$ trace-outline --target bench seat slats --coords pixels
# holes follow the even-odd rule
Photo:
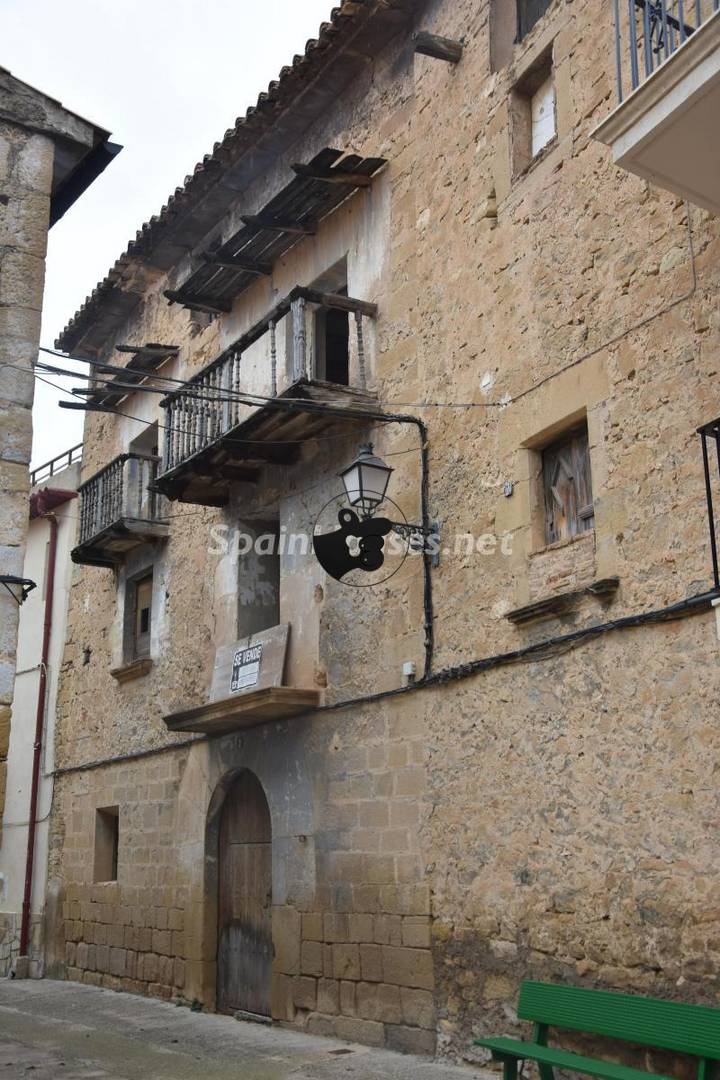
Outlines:
[[[557,1028],[573,1030],[600,1035],[715,1060],[720,1060],[720,1008],[648,998],[624,993],[526,981],[522,984],[518,1007],[518,1017]]]
[[[568,1051],[515,1040],[508,1037],[475,1040],[475,1044],[491,1050],[495,1056],[531,1060],[601,1078],[601,1080],[670,1080],[663,1076],[612,1062],[591,1058]]]

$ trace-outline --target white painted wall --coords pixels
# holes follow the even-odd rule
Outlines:
[[[23,575],[37,583],[20,610],[16,671],[8,759],[7,788],[0,849],[0,916],[15,912],[18,928],[24,888],[32,762],[45,609],[46,566],[50,529],[49,521],[39,517],[30,521]],[[52,630],[50,642],[45,721],[38,806],[31,913],[38,914],[43,910],[47,870],[48,844],[48,821],[52,802],[56,700],[59,672],[65,640],[66,621],[72,565],[70,552],[76,541],[78,519],[78,499],[72,498],[53,511],[58,521],[58,532]],[[33,492],[45,487],[75,490],[80,478],[79,462],[41,483]]]

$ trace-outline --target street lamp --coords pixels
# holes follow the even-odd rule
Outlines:
[[[439,526],[435,523],[412,524],[405,521],[395,522],[384,516],[374,517],[374,511],[384,502],[391,474],[394,470],[373,453],[372,444],[362,445],[355,459],[340,473],[350,507],[340,509],[337,516],[339,528],[335,532],[324,533],[316,531],[313,540],[315,554],[324,570],[337,581],[353,570],[372,572],[383,566],[385,537],[393,532],[407,540],[409,548],[423,552],[433,566],[438,565],[439,545]],[[357,546],[357,551],[352,552],[352,546]]]
[[[356,458],[340,473],[350,505],[359,509],[363,521],[371,518],[375,510],[384,500],[390,477],[393,469],[373,453],[373,444],[362,445]]]

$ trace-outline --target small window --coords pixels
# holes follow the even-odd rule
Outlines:
[[[585,424],[545,448],[542,453],[542,469],[545,509],[545,537],[548,544],[569,539],[594,528],[594,511],[587,425]]]
[[[97,809],[95,821],[94,876],[94,882],[105,882],[116,881],[118,876],[119,816],[119,810],[118,806]]]
[[[280,621],[280,537],[278,520],[267,520],[251,522],[242,529],[239,547],[238,582],[238,637],[244,638],[277,626]]]
[[[555,123],[555,94],[552,76],[550,74],[530,98],[531,128],[531,154],[533,158],[554,138],[556,132]]]
[[[553,0],[517,0],[517,40],[520,41],[526,36],[548,9]]]
[[[511,92],[511,134],[513,175],[517,177],[523,173],[547,145],[551,144],[556,135],[555,85],[553,75],[551,51],[547,51],[519,81]]]
[[[134,582],[134,608],[133,659],[150,656],[153,575],[151,574],[143,577]]]
[[[524,39],[549,8],[552,0],[490,0],[490,59],[492,71],[499,71],[513,61],[516,45]]]

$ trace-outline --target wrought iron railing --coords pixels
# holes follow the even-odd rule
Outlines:
[[[626,95],[633,91],[676,51],[720,6],[720,0],[613,0],[615,25],[615,45],[618,99],[621,103]]]
[[[81,460],[83,444],[81,443],[63,452],[63,453],[35,468],[30,474],[30,483],[32,487],[43,480],[51,478],[57,473],[67,468],[71,465]]]
[[[309,306],[337,308],[353,313],[356,328],[357,390],[366,388],[364,318],[375,318],[377,306],[368,302],[298,286],[219,357],[161,402],[165,410],[165,431],[163,471],[168,472],[196,453],[210,446],[234,428],[248,415],[248,405],[261,404],[264,398],[277,396],[279,383],[276,331],[279,322],[289,314],[292,320],[292,344],[290,348],[288,377],[290,384],[314,377],[307,334],[307,311]],[[270,336],[270,365],[262,389],[248,385],[242,374],[243,353],[266,334]]]
[[[96,474],[80,485],[80,545],[89,542],[107,529],[127,519],[135,521],[154,523],[162,521],[166,512],[166,500],[148,487],[157,477],[160,458],[155,455],[146,455],[134,452],[128,452],[118,456]]]

